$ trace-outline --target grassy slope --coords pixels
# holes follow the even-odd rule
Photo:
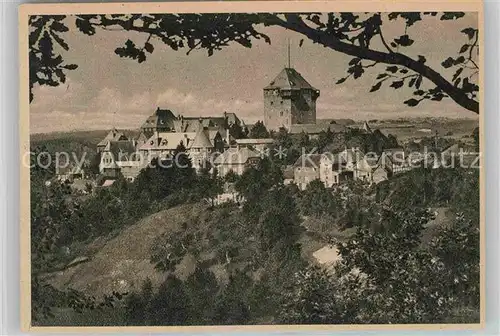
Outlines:
[[[144,280],[149,277],[156,286],[164,280],[164,274],[156,271],[150,260],[152,244],[155,238],[168,231],[178,229],[183,222],[190,218],[197,216],[204,208],[200,205],[187,204],[159,212],[144,218],[132,226],[125,228],[122,232],[108,240],[95,254],[86,256],[91,260],[67,269],[50,275],[51,283],[57,287],[63,289],[69,286],[90,295],[100,296],[115,291],[124,292],[141,286]],[[187,270],[178,269],[179,274]]]

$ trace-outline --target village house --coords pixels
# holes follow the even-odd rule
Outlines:
[[[218,174],[222,177],[226,175],[231,171],[238,175],[242,175],[249,167],[256,166],[259,162],[261,160],[261,156],[256,152],[246,147],[240,148],[230,148],[225,151],[217,157],[214,161],[215,168],[217,169]]]
[[[393,174],[397,174],[402,173],[408,171],[412,169],[412,159],[408,156],[406,154],[403,148],[391,148],[383,150],[382,157],[389,159],[390,165],[390,169]]]
[[[320,178],[320,163],[322,154],[302,154],[296,161],[294,165],[294,183],[298,186],[300,190],[305,190],[308,184],[312,181]]]
[[[353,171],[346,170],[346,161],[344,157],[339,153],[331,155],[325,153],[321,155],[320,164],[320,172],[319,176],[320,180],[324,183],[325,187],[329,188],[340,183],[348,180],[353,179]]]
[[[394,172],[394,167],[401,164],[395,165],[391,156],[387,152],[383,152],[381,156],[378,159],[376,166],[372,172],[371,182],[377,184],[383,181],[387,180],[393,176]]]
[[[104,149],[108,142],[109,141],[128,141],[129,139],[125,136],[123,132],[119,131],[115,128],[113,128],[97,145],[97,152],[100,153]]]
[[[56,177],[59,181],[64,182],[69,181],[67,182],[72,182],[75,180],[79,179],[83,179],[85,176],[85,172],[83,168],[83,167],[76,165],[68,164],[67,166],[63,167],[57,167],[56,170]]]
[[[140,158],[136,152],[136,145],[134,140],[124,140],[122,141],[108,141],[101,153],[101,158],[99,166],[99,170],[102,175],[112,178],[117,178],[121,174],[131,182],[139,173],[143,167]]]

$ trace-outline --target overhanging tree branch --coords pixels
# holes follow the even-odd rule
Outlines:
[[[285,20],[280,19],[278,16],[270,14],[263,16],[266,22],[271,25],[277,25],[302,34],[314,42],[342,53],[364,59],[387,64],[400,65],[412,70],[420,74],[434,83],[453,100],[461,106],[475,113],[479,114],[479,105],[478,101],[469,98],[460,88],[456,87],[436,71],[425,64],[398,52],[388,53],[362,47],[349,43],[344,42],[332,35],[308,26],[297,14],[285,14]]]

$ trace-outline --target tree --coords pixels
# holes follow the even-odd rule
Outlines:
[[[247,324],[250,318],[250,314],[247,303],[246,293],[251,287],[252,279],[245,274],[237,271],[235,274],[230,275],[229,282],[218,296],[215,302],[214,322],[218,324],[236,325],[239,324]]]
[[[335,198],[331,191],[327,190],[324,185],[320,180],[316,179],[309,183],[300,202],[302,213],[306,215],[314,215],[319,216],[325,214],[334,215],[339,209],[339,200]]]
[[[477,76],[478,78],[479,29],[470,26],[460,31],[464,34],[464,43],[456,55],[450,55],[441,61],[441,68],[434,68],[427,64],[425,55],[412,56],[410,49],[415,37],[410,35],[424,18],[445,21],[462,19],[465,12],[392,12],[386,13],[376,12],[361,14],[344,12],[319,14],[313,13],[267,13],[165,14],[100,15],[75,15],[75,24],[82,33],[91,36],[96,34],[98,30],[121,30],[140,33],[146,35],[146,41],[138,45],[129,38],[122,47],[114,49],[117,55],[143,62],[155,51],[154,43],[163,43],[175,50],[186,48],[188,54],[195,49],[206,49],[209,56],[234,42],[248,48],[252,47],[252,39],[263,39],[270,44],[270,38],[257,30],[263,26],[274,26],[296,32],[312,42],[353,57],[348,64],[347,75],[336,82],[340,85],[349,78],[358,79],[370,68],[375,67],[381,69],[370,91],[374,92],[387,82],[396,90],[406,85],[415,89],[413,96],[405,101],[406,105],[413,107],[425,100],[439,101],[448,97],[464,108],[478,114],[479,110]],[[68,31],[64,16],[30,16],[29,56],[30,60],[30,90],[35,84],[56,86],[65,82],[67,71],[77,69],[77,64],[65,64],[62,57],[53,46],[57,44],[65,50],[70,48],[61,35]],[[402,21],[404,28],[400,36],[387,40],[383,32],[384,25],[391,21]],[[444,75],[445,69],[455,69],[451,78]],[[381,48],[375,47],[380,42]],[[380,65],[385,65],[383,71]]]
[[[229,129],[229,134],[235,139],[239,139],[246,138],[246,134],[243,129],[238,123],[235,123],[231,125]]]
[[[157,293],[152,300],[149,313],[151,320],[151,325],[184,325],[189,324],[190,315],[192,307],[183,282],[170,273],[165,281],[160,286]]]
[[[262,121],[257,121],[251,129],[249,135],[250,138],[268,138],[271,136],[270,135]]]
[[[192,314],[192,318],[195,323],[204,325],[209,324],[213,316],[214,302],[217,294],[219,290],[219,286],[216,278],[213,272],[208,269],[204,269],[198,266],[193,273],[186,279],[186,288],[189,294],[193,307]]]
[[[480,138],[479,127],[476,127],[473,131],[472,136],[474,141],[475,149],[478,153],[479,152],[480,146]]]

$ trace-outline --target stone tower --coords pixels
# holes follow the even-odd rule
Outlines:
[[[263,89],[264,93],[264,124],[268,130],[276,130],[282,127],[289,129],[291,124],[316,124],[316,101],[321,92],[309,84],[302,76],[302,75],[293,68],[288,67],[283,69],[273,81]]]

